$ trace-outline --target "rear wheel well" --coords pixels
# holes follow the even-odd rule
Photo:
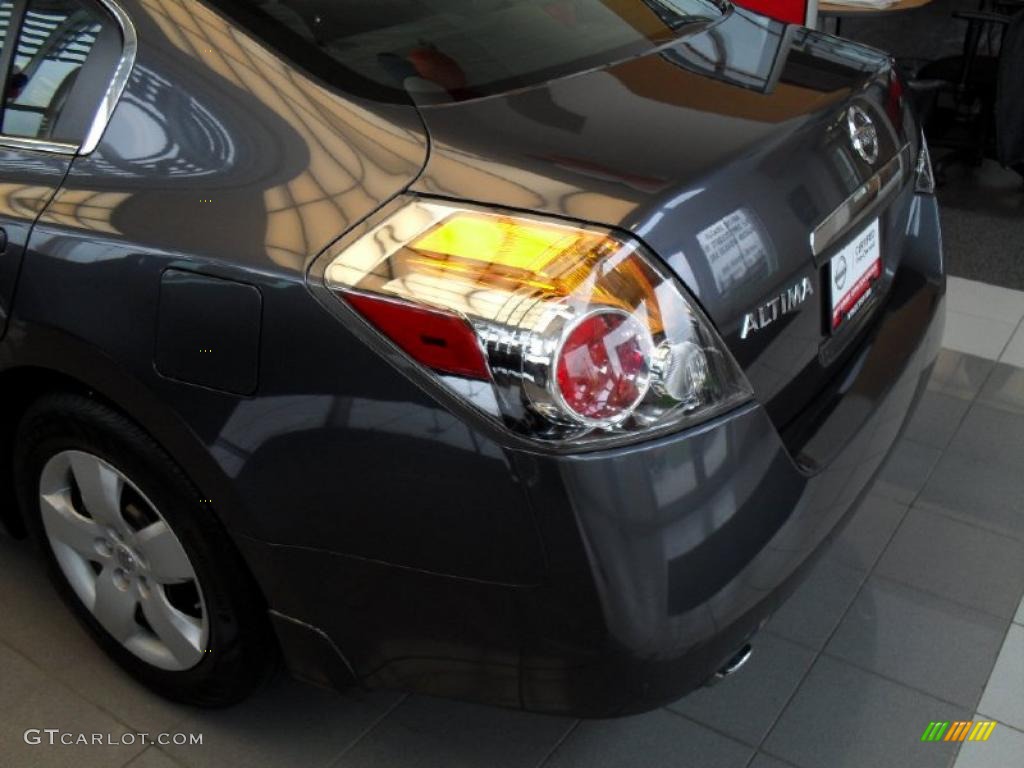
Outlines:
[[[92,387],[73,377],[51,369],[36,367],[21,367],[0,372],[0,393],[4,393],[0,405],[0,536],[5,528],[16,539],[27,539],[29,529],[19,502],[14,473],[14,453],[19,424],[27,410],[40,399],[57,394],[78,395],[97,402],[128,419],[144,433],[175,463],[174,458],[160,445],[160,441],[147,430],[125,409]],[[279,653],[275,634],[270,625],[266,596],[238,548],[233,546],[242,578],[248,583],[258,601],[268,635],[273,638],[274,652]],[[182,469],[182,475],[191,483],[195,484]],[[232,536],[224,530],[229,542]],[[223,529],[222,520],[216,520]]]
[[[15,440],[13,482],[28,529],[38,541],[61,596],[111,658],[150,689],[172,700],[199,706],[224,706],[241,700],[270,677],[277,668],[277,648],[264,597],[219,517],[198,499],[199,490],[172,456],[137,422],[91,393],[53,391],[35,400],[21,418]],[[100,589],[106,590],[105,611],[100,608]]]
[[[44,368],[27,367],[8,370],[0,373],[0,390],[3,394],[0,406],[0,521],[15,538],[26,538],[27,529],[17,502],[13,473],[13,453],[18,424],[28,407],[41,397],[59,392],[74,393],[100,400],[117,410],[116,406],[98,395],[87,386],[70,376]]]

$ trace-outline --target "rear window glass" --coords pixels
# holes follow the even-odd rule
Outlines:
[[[676,39],[686,26],[720,17],[720,6],[709,0],[351,0],[211,0],[213,4],[262,39],[325,79],[337,81],[339,73],[348,78],[348,89],[383,100],[432,104],[476,98],[518,88],[636,55]]]

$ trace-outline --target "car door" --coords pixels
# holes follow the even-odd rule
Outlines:
[[[0,75],[4,84],[0,117],[0,336],[5,331],[21,261],[33,224],[54,195],[75,156],[92,151],[109,115],[106,111],[111,90],[124,86],[116,80],[125,49],[123,33],[114,7],[87,0],[0,0]]]

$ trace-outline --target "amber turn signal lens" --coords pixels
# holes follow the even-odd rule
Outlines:
[[[545,225],[506,217],[466,212],[460,212],[449,217],[409,245],[413,250],[429,254],[439,261],[449,259],[489,266],[531,279],[552,274],[551,266],[566,256],[577,256],[599,244],[601,236],[560,226]]]

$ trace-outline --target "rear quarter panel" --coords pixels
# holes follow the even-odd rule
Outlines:
[[[538,551],[501,450],[471,432],[355,338],[311,296],[305,284],[307,264],[325,247],[411,183],[426,160],[426,141],[418,115],[411,107],[380,107],[344,98],[287,64],[202,4],[180,0],[144,0],[125,4],[138,29],[139,55],[128,86],[96,153],[76,159],[63,187],[37,224],[21,275],[15,320],[0,357],[5,368],[31,365],[63,370],[117,403],[154,435],[195,480],[234,534],[480,578],[529,581]],[[259,342],[259,384],[247,398],[161,376],[153,365],[161,276],[170,268],[236,281],[260,290],[263,315],[250,332]],[[508,538],[523,537],[523,554],[510,563]]]

